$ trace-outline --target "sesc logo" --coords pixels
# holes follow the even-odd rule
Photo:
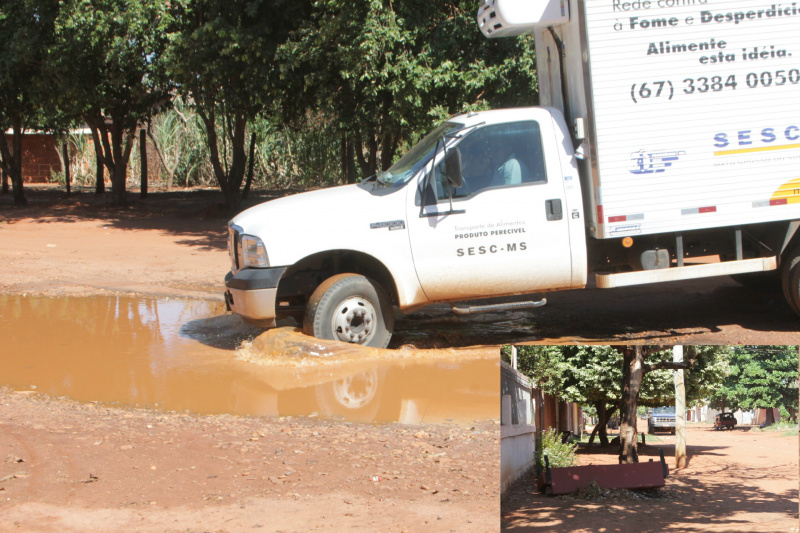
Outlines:
[[[797,143],[800,139],[800,126],[794,125],[775,127],[766,127],[759,130],[744,129],[733,132],[719,132],[714,135],[714,147],[718,149],[728,149],[728,151],[756,151],[763,149],[795,148]],[[786,141],[792,143],[785,146]]]
[[[644,150],[640,150],[631,154],[632,167],[629,171],[634,174],[648,174],[665,172],[667,168],[671,167],[673,163],[679,160],[680,156],[684,155],[687,152],[680,150],[663,150],[651,152]]]

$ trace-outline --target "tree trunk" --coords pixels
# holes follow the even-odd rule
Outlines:
[[[147,150],[147,132],[143,127],[140,131],[139,140],[140,162],[140,199],[146,199],[148,194],[148,173]],[[167,190],[171,190],[171,178],[167,184]]]
[[[135,130],[126,128],[122,121],[116,118],[112,118],[111,131],[111,146],[105,145],[106,153],[111,155],[110,159],[107,154],[106,161],[108,163],[111,158],[111,166],[109,170],[111,174],[112,186],[112,196],[114,205],[119,206],[123,206],[127,204],[126,180],[127,174],[127,166],[135,135]]]
[[[346,156],[347,160],[346,183],[351,184],[356,183],[357,179],[357,174],[355,158],[355,147],[352,139],[348,139],[347,146]]]
[[[71,178],[70,165],[68,144],[66,140],[62,142],[62,161],[66,188],[66,192],[68,196],[71,194]]]
[[[366,141],[367,153],[365,154],[360,132],[357,132],[355,138],[359,140],[354,142],[355,151],[360,168],[364,177],[370,177],[377,173],[377,154],[378,142],[374,135],[368,133]]]
[[[1,194],[5,195],[9,193],[9,176],[5,169],[5,166],[0,163],[0,169],[2,181],[2,185],[0,189]]]
[[[206,112],[198,111],[205,126],[210,153],[210,157],[216,178],[224,197],[226,206],[230,212],[236,211],[241,203],[241,188],[244,177],[246,156],[244,147],[245,137],[246,117],[241,113],[231,117],[224,117],[233,121],[231,130],[224,142],[231,141],[231,160],[229,165],[226,158],[220,158],[216,128],[216,116],[213,109]]]
[[[101,133],[99,128],[95,122],[91,121],[87,118],[86,120],[91,132],[95,151],[96,165],[96,176],[95,195],[102,195],[105,191],[105,186],[104,175],[105,163],[103,155],[103,148],[101,138]]]
[[[765,422],[765,426],[770,426],[774,424],[775,424],[774,409],[772,408],[768,408],[764,410],[766,415]]]
[[[598,415],[598,422],[595,426],[591,434],[588,445],[590,448],[593,444],[595,435],[597,435],[602,447],[609,446],[609,441],[607,433],[607,425],[617,408],[615,405],[609,409],[603,402],[596,402],[594,405]]]
[[[343,183],[350,184],[355,183],[357,175],[355,165],[355,154],[354,143],[352,139],[348,137],[346,133],[342,131],[341,140],[341,159]]]
[[[623,385],[621,409],[620,434],[620,446],[619,463],[638,463],[637,440],[637,425],[636,412],[639,393],[644,372],[644,354],[641,346],[637,345],[623,347]]]
[[[23,128],[22,124],[20,120],[12,120],[12,132],[11,147],[8,146],[7,137],[5,134],[0,134],[0,156],[2,159],[3,170],[7,173],[10,179],[13,193],[14,205],[20,207],[27,205],[27,199],[25,199],[22,172],[22,152]]]
[[[248,165],[247,175],[245,185],[242,194],[242,198],[245,199],[248,197],[252,182],[253,178],[254,168],[254,162],[256,138],[256,133],[251,131],[251,136],[249,148]]]
[[[135,136],[135,126],[127,127],[123,119],[111,117],[110,125],[100,113],[94,113],[85,118],[91,128],[98,162],[102,161],[105,167],[109,172],[111,180],[113,205],[122,206],[127,204],[126,187],[127,166]],[[98,167],[97,186],[96,193],[104,191],[104,184],[101,191],[101,169]]]
[[[398,131],[396,135],[387,132],[383,137],[381,147],[381,170],[386,171],[391,165],[398,147],[400,135]]]

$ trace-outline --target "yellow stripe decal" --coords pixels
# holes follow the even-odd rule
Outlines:
[[[719,156],[752,153],[781,150],[794,149],[800,148],[800,143],[796,144],[775,146],[770,146],[753,148],[719,151],[714,152],[714,156]]]

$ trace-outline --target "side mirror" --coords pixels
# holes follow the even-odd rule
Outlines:
[[[459,149],[457,147],[449,151],[445,159],[445,173],[448,181],[453,187],[457,188],[463,186],[463,180],[461,162],[461,154]]]

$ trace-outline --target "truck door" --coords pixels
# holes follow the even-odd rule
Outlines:
[[[429,301],[458,300],[533,292],[570,287],[572,271],[568,219],[563,181],[554,140],[543,139],[540,123],[533,119],[518,122],[487,125],[474,129],[448,151],[459,150],[464,184],[457,188],[450,187],[445,176],[443,154],[438,154],[437,163],[419,174],[416,189],[410,191],[408,219],[411,248],[418,279]]]

